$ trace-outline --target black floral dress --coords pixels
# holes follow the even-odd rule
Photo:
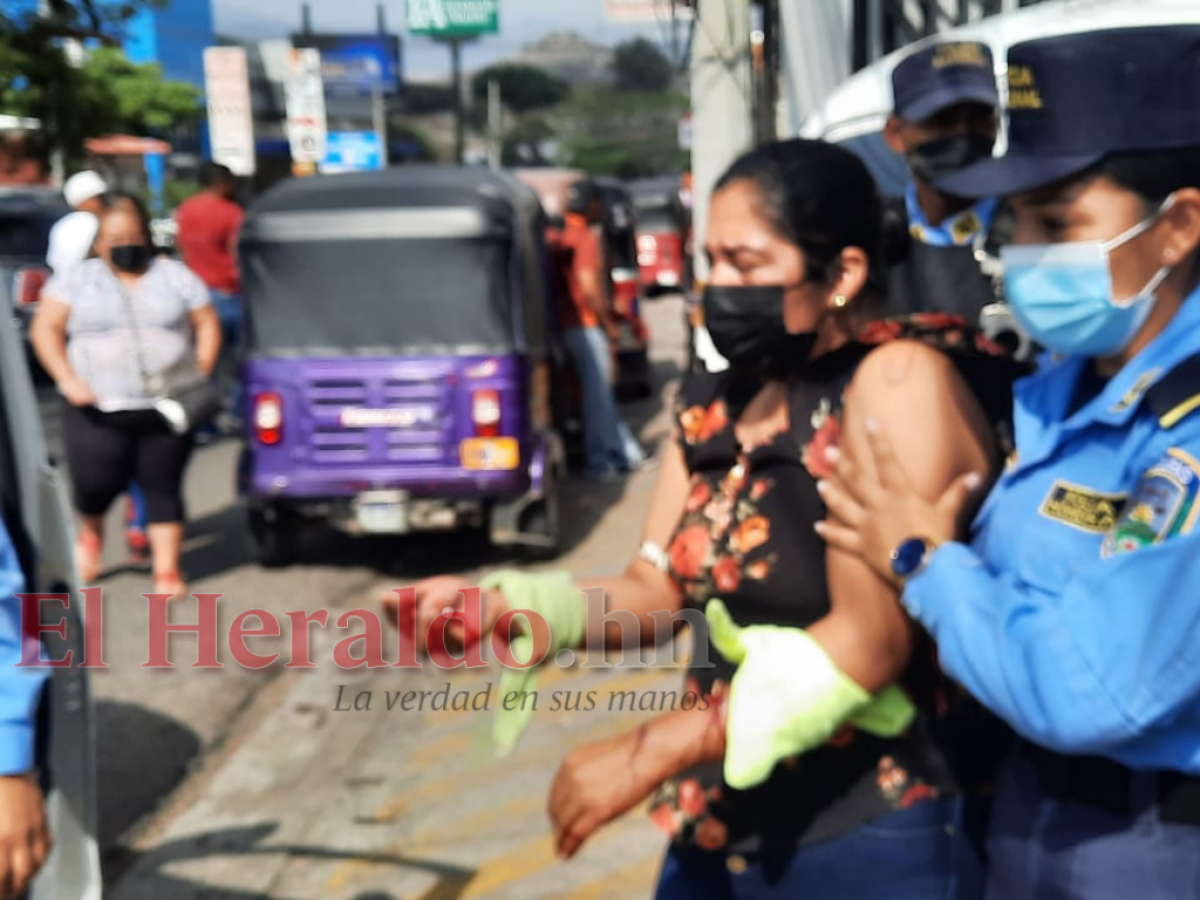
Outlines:
[[[824,545],[811,526],[825,516],[815,483],[829,472],[824,450],[840,442],[843,399],[856,367],[876,344],[902,336],[933,343],[957,361],[969,383],[986,382],[979,393],[985,409],[1000,423],[1011,413],[1011,383],[1023,370],[957,319],[938,315],[875,323],[859,340],[819,359],[788,384],[790,428],[765,445],[744,453],[735,437],[733,423],[763,384],[726,374],[689,374],[677,402],[677,421],[691,482],[684,516],[668,548],[671,577],[689,605],[702,609],[711,597],[724,600],[739,625],[772,624],[805,628],[830,612]],[[1005,743],[1003,728],[939,675],[932,644],[920,644],[902,684],[920,712],[910,731],[897,739],[885,739],[845,726],[824,746],[780,764],[764,785],[738,792],[723,784],[719,765],[703,767],[663,784],[650,806],[653,820],[675,840],[708,849],[752,852],[827,839],[885,813],[985,782]],[[688,686],[701,693],[722,694],[736,670],[711,646],[694,648]],[[969,772],[958,757],[965,757],[975,768]],[[980,743],[967,748],[963,734]]]

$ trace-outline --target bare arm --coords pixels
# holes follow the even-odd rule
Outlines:
[[[947,358],[923,345],[900,341],[878,348],[860,367],[846,401],[842,452],[873,475],[875,466],[867,443],[866,422],[873,419],[894,441],[896,456],[916,488],[927,498],[938,499],[955,480],[970,472],[993,473],[998,465],[989,423],[962,379]],[[906,668],[912,647],[912,627],[897,599],[897,591],[855,556],[830,548],[826,554],[832,606],[830,614],[809,629],[840,669],[869,692],[876,692],[896,680]]]
[[[95,403],[96,399],[90,387],[72,370],[67,357],[67,326],[71,313],[71,306],[50,296],[43,296],[30,326],[30,339],[39,362],[69,402],[76,406],[89,406]]]
[[[214,308],[207,304],[191,311],[189,315],[195,338],[197,363],[204,375],[211,375],[217,363],[221,345],[221,332],[219,318]]]
[[[585,582],[580,585],[582,589],[601,588],[605,591],[607,613],[630,611],[637,617],[640,625],[640,645],[647,645],[655,642],[655,621],[650,614],[665,611],[672,614],[682,609],[682,598],[671,579],[648,562],[639,557],[634,559],[620,576]],[[661,465],[641,535],[641,542],[648,541],[666,549],[683,514],[689,486],[686,464],[678,440],[671,438],[662,454]],[[610,647],[622,646],[622,630],[619,620],[606,623],[605,642]],[[629,644],[631,636],[626,636],[624,643]]]

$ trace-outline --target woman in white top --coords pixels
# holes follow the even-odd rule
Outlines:
[[[220,327],[204,284],[181,263],[153,256],[148,217],[141,202],[131,196],[128,203],[111,204],[101,214],[93,258],[49,280],[30,332],[37,356],[68,402],[63,424],[66,454],[81,522],[78,550],[81,578],[88,583],[99,577],[104,516],[115,499],[136,479],[144,491],[156,593],[186,594],[179,567],[184,517],[181,480],[193,444],[192,435],[176,436],[155,409],[148,379],[193,367],[211,375],[220,347]]]

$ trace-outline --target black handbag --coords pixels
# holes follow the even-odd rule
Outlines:
[[[154,376],[148,374],[132,299],[127,291],[117,282],[124,300],[133,336],[134,349],[140,377],[147,393],[153,399],[153,408],[176,435],[183,435],[216,417],[223,407],[223,398],[218,386],[199,369],[193,356],[167,372]]]

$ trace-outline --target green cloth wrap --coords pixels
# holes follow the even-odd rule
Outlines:
[[[550,645],[545,661],[552,661],[560,650],[581,646],[586,632],[586,607],[582,592],[568,571],[529,573],[516,570],[500,570],[484,578],[480,585],[483,590],[497,589],[503,594],[512,610],[526,610],[541,616],[549,626]],[[492,740],[494,755],[500,759],[511,754],[531,721],[534,710],[533,702],[526,702],[523,695],[536,689],[537,666],[523,669],[505,667],[500,680],[500,693],[493,719]],[[534,641],[528,629],[511,640],[510,651],[517,662],[526,663],[533,657]],[[511,710],[504,709],[504,699],[514,693],[519,695]]]
[[[804,629],[773,626],[738,626],[720,600],[709,600],[706,610],[711,642],[726,660],[739,666],[730,685],[727,706],[727,734],[724,776],[731,788],[744,790],[764,782],[781,760],[804,753],[827,742],[844,723],[882,737],[896,737],[908,728],[916,714],[912,703],[899,687],[892,685],[873,697],[840,671],[818,643]]]

